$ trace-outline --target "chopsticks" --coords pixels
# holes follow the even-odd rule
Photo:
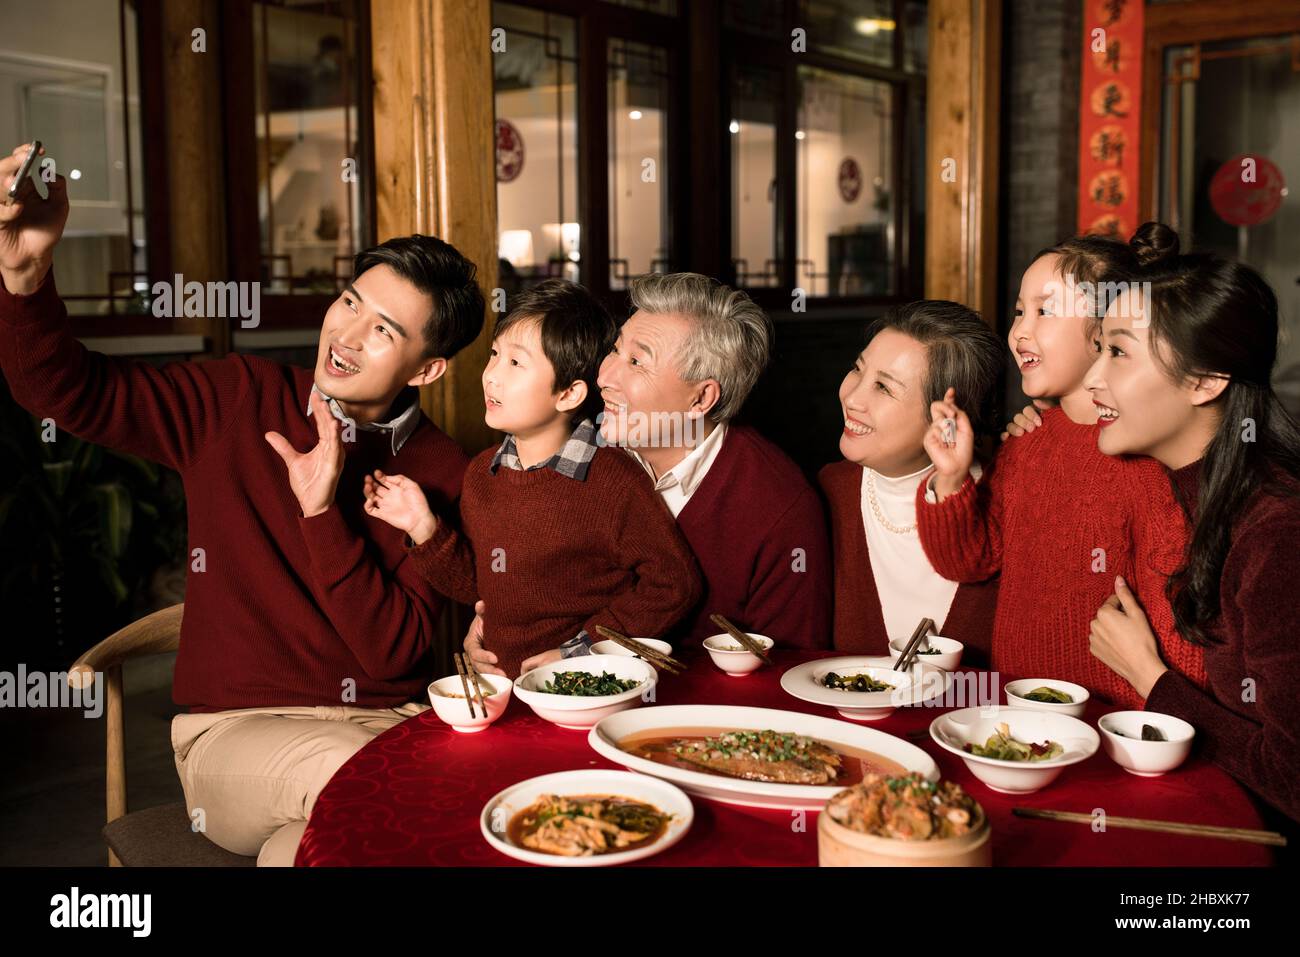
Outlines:
[[[1204,825],[1107,815],[1105,819],[1106,826],[1139,830],[1209,837],[1282,847],[1287,845],[1286,837],[1276,832],[1210,825]],[[1021,817],[1077,823],[1092,824],[1094,820],[1092,814],[1017,807],[1012,809],[1013,815]]]
[[[483,697],[482,688],[480,683],[481,679],[469,655],[458,652],[453,652],[453,659],[462,683],[470,713],[471,718],[476,718],[473,694],[469,688],[472,682],[484,718],[488,718],[488,712]]]
[[[931,631],[937,631],[937,627],[932,619],[923,618],[917,626],[904,650],[895,664],[893,670],[908,672],[914,663],[922,643],[928,641],[927,635]]]
[[[601,625],[597,625],[594,630],[603,637],[616,643],[634,653],[658,668],[675,675],[681,674],[686,668],[685,664],[678,660],[662,653],[641,642]]]
[[[748,634],[740,630],[722,615],[717,613],[710,615],[710,620],[717,626],[722,628],[740,643],[742,647],[748,650],[766,664],[772,664],[771,660],[760,644],[752,639]]]

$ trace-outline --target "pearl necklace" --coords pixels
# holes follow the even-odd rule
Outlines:
[[[917,528],[917,523],[902,527],[892,524],[884,515],[877,498],[875,478],[875,471],[867,468],[867,477],[868,500],[875,517],[886,530],[894,534],[905,535],[915,532]]]

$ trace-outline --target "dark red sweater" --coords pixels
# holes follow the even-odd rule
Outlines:
[[[888,655],[890,651],[862,517],[861,500],[862,466],[846,459],[824,466],[819,475],[819,482],[825,494],[830,513],[835,569],[834,650],[856,654]],[[936,622],[940,634],[962,642],[966,647],[962,664],[968,666],[987,667],[998,591],[997,577],[988,581],[959,584],[945,620]]]
[[[1180,566],[1186,535],[1185,521],[1163,467],[1146,457],[1120,458],[1105,455],[1096,448],[1098,426],[1074,424],[1059,407],[1044,411],[1042,427],[1002,444],[987,475],[977,484],[968,477],[959,491],[936,505],[924,501],[925,484],[917,488],[917,515],[922,544],[936,571],[953,581],[980,581],[1001,570],[1001,581],[993,630],[992,661],[994,668],[1010,677],[1055,678],[1076,682],[1102,698],[1130,708],[1141,708],[1143,702],[1130,685],[1090,653],[1090,624],[1100,606],[1114,591],[1114,576],[1123,576],[1142,603],[1167,664],[1204,684],[1203,650],[1178,636],[1164,589],[1168,576]]]
[[[182,475],[186,492],[190,556],[183,626],[173,685],[174,701],[197,712],[268,706],[393,706],[420,696],[431,675],[430,651],[442,602],[406,558],[403,533],[363,513],[362,477],[375,468],[412,477],[435,502],[444,506],[457,497],[467,458],[455,443],[424,418],[394,457],[389,434],[356,430],[357,442],[349,444],[335,504],[319,516],[303,518],[282,460],[263,438],[266,431],[279,431],[301,452],[317,444],[317,428],[306,413],[313,373],[251,356],[153,366],[87,351],[71,333],[51,274],[32,296],[15,296],[0,288],[0,364],[17,401],[35,415],[52,417],[59,430],[173,467]],[[201,549],[205,571],[196,571],[194,549]]]
[[[822,503],[799,469],[778,447],[749,426],[730,424],[718,456],[676,519],[699,563],[705,580],[705,596],[677,633],[679,640],[695,645],[721,630],[709,620],[711,614],[720,613],[745,630],[770,637],[780,646],[820,649],[830,646],[832,568]]]
[[[655,492],[643,468],[617,448],[597,448],[584,481],[579,481],[547,468],[516,470],[501,466],[494,475],[489,467],[497,449],[487,449],[474,458],[466,473],[460,508],[462,532],[442,520],[432,538],[409,551],[420,572],[441,592],[467,604],[484,599],[484,642],[508,676],[516,676],[524,659],[555,648],[584,629],[598,642],[597,624],[634,637],[660,638],[700,599],[701,585],[695,562],[665,503]]]
[[[1284,480],[1289,497],[1269,488],[1255,493],[1231,529],[1231,542],[1220,580],[1221,615],[1210,629],[1213,642],[1204,653],[1210,688],[1202,690],[1172,669],[1158,679],[1146,702],[1147,709],[1180,717],[1194,725],[1202,753],[1292,820],[1300,821],[1300,644],[1296,626],[1300,619],[1300,489],[1294,481]],[[1171,473],[1189,503],[1196,502],[1201,462]]]

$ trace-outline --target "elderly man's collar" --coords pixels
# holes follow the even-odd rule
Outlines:
[[[386,422],[356,423],[357,428],[363,431],[386,432],[390,434],[393,454],[397,454],[402,446],[418,426],[421,413],[418,390],[413,387],[408,387],[400,392],[391,409],[402,410]],[[352,421],[342,410],[337,400],[322,392],[313,382],[311,394],[319,395],[326,400],[335,418],[346,424]],[[306,412],[309,417],[312,413],[311,398],[309,394]]]

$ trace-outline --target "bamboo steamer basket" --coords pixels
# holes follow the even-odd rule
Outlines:
[[[991,865],[991,827],[983,809],[979,807],[979,824],[967,834],[952,838],[910,841],[868,834],[853,830],[833,820],[824,809],[819,816],[818,831],[819,865],[825,867],[986,867]]]

